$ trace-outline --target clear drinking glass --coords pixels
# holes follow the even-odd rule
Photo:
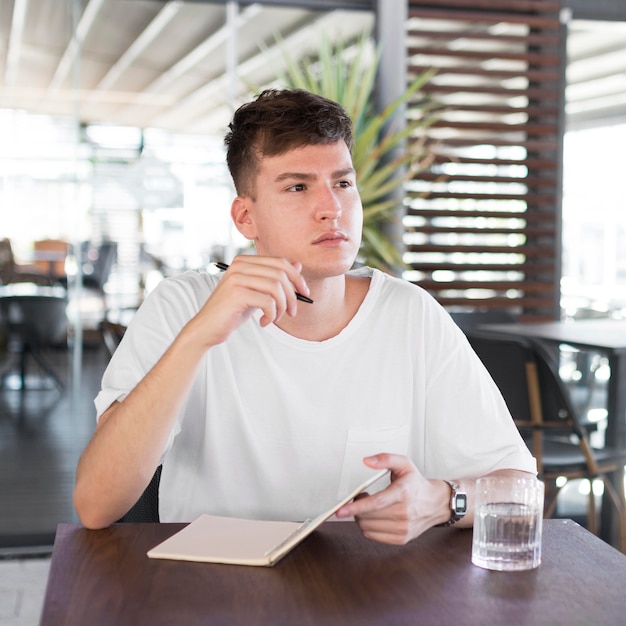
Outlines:
[[[544,488],[544,483],[533,477],[484,477],[476,481],[474,526],[473,533],[472,562],[476,565],[487,569],[504,571],[525,570],[538,567],[541,561],[541,552]]]

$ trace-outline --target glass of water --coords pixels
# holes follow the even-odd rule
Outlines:
[[[476,565],[490,570],[509,571],[534,569],[541,563],[541,550],[544,492],[544,484],[540,480],[530,477],[486,477],[476,480],[474,525],[473,533],[472,562]]]

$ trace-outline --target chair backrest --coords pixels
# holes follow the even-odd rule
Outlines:
[[[528,373],[527,364],[530,357],[526,342],[500,337],[495,335],[470,332],[468,338],[470,344],[489,372],[500,390],[516,423],[533,421],[528,384]]]
[[[102,289],[107,281],[114,266],[117,255],[117,242],[105,241],[100,244],[96,249],[96,257],[93,261],[92,266],[92,270],[90,274],[85,274],[85,277],[89,276],[91,280],[98,288]]]
[[[0,273],[8,272],[12,272],[14,269],[14,257],[11,243],[10,239],[6,238],[2,238],[0,241]]]
[[[53,284],[53,280],[46,274],[40,273],[36,271],[32,271],[28,268],[24,269],[23,267],[16,264],[11,242],[7,237],[0,239],[0,284],[7,284],[28,282],[44,286]]]
[[[149,484],[137,502],[118,522],[123,523],[140,523],[159,522],[159,489],[162,466],[158,466]]]
[[[54,296],[11,296],[1,298],[1,303],[6,325],[10,332],[19,334],[23,340],[34,346],[58,345],[65,342],[67,335],[67,316],[66,312],[67,304],[66,298]]]
[[[112,356],[120,342],[128,326],[119,323],[115,323],[108,320],[103,320],[100,324],[104,344],[111,357]]]
[[[450,315],[455,322],[465,333],[473,331],[481,324],[515,323],[517,319],[514,314],[506,310],[492,309],[486,309],[484,310],[462,311],[450,311]]]
[[[584,453],[589,447],[587,437],[567,390],[559,376],[550,354],[538,343],[527,339],[475,332],[468,335],[468,340],[499,388],[518,428],[537,459],[539,474],[543,474],[542,453],[545,437],[561,437],[567,441],[572,435],[579,441]]]

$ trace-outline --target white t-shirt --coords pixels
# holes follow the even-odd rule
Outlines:
[[[206,352],[164,454],[160,491],[160,521],[191,521],[202,513],[265,519],[305,520],[331,505],[372,472],[361,463],[364,456],[384,452],[406,454],[428,478],[469,478],[505,467],[536,472],[536,464],[521,438],[499,392],[456,324],[424,289],[366,267],[356,272],[371,276],[370,288],[354,319],[336,336],[321,342],[298,339],[272,325],[262,329],[255,314],[223,343]],[[221,276],[195,272],[188,272],[160,283],[138,311],[103,376],[102,389],[95,400],[98,416],[116,400],[123,400],[162,355],[184,325],[202,306]]]

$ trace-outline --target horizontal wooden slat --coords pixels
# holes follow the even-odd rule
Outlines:
[[[531,123],[523,121],[516,124],[510,124],[498,122],[458,121],[451,121],[444,120],[433,122],[429,128],[446,128],[464,131],[481,131],[483,130],[495,133],[500,133],[523,132],[530,136],[549,135],[554,135],[557,130],[554,123]]]
[[[536,82],[544,82],[555,81],[559,79],[559,74],[556,68],[544,69],[534,69],[522,71],[507,70],[501,69],[486,69],[481,66],[451,66],[449,67],[442,67],[438,69],[436,76],[438,81],[443,76],[449,77],[454,76],[474,76],[490,80],[499,79],[505,80],[508,79],[522,78]],[[423,74],[430,70],[430,66],[415,65],[411,65],[411,71],[417,74]]]
[[[554,223],[554,216],[552,212],[539,212],[526,210],[520,211],[496,211],[487,209],[483,210],[477,208],[470,210],[439,209],[423,208],[421,209],[409,207],[407,210],[407,216],[414,216],[423,217],[428,219],[442,217],[446,217],[467,218],[472,219],[479,218],[516,219],[523,219],[529,222],[539,222]]]
[[[465,263],[461,264],[446,262],[436,262],[417,260],[413,260],[409,264],[413,270],[429,273],[439,270],[446,270],[459,272],[464,271],[476,271],[511,272],[523,272],[527,271],[527,266],[526,262],[514,263],[496,263],[492,262],[484,263]],[[538,262],[534,260],[533,268],[534,272],[542,272],[549,273],[553,271],[555,267],[554,261],[542,259]]]
[[[556,140],[544,140],[526,139],[518,141],[510,140],[506,140],[501,137],[494,137],[485,135],[473,138],[462,138],[458,137],[441,139],[432,138],[432,142],[438,142],[443,145],[447,145],[453,147],[474,147],[479,145],[500,146],[518,146],[523,147],[532,152],[544,152],[555,151],[558,146]]]
[[[517,200],[522,201],[539,206],[551,206],[555,201],[555,196],[551,195],[541,196],[536,194],[492,193],[465,193],[448,191],[450,192],[428,192],[428,199],[442,199],[469,200],[473,199],[478,200]],[[406,195],[410,197],[415,197],[415,192],[410,192]]]
[[[500,104],[491,102],[476,105],[474,104],[462,104],[440,103],[438,107],[434,102],[430,113],[438,119],[442,118],[445,119],[445,115],[451,112],[466,112],[487,113],[505,116],[525,114],[530,117],[552,118],[555,123],[559,110],[556,101],[551,101],[535,104],[514,107],[504,104]]]
[[[487,289],[496,291],[517,290],[529,294],[533,293],[538,294],[554,293],[554,284],[550,282],[546,282],[510,281],[452,281],[439,282],[430,280],[423,280],[419,282],[422,287],[432,292],[436,292],[444,290],[483,289]]]
[[[477,298],[479,297],[468,298],[454,297],[437,296],[437,300],[445,307],[472,304],[477,307],[485,306],[487,303],[489,307],[496,306],[521,306],[525,308],[542,309],[550,310],[553,305],[553,298],[536,298],[522,297],[518,298],[500,297]]]
[[[467,40],[483,40],[491,46],[494,42],[511,44],[514,46],[528,45],[533,46],[550,46],[557,45],[559,41],[558,33],[554,31],[529,32],[529,33],[522,35],[495,34],[490,31],[469,30],[467,29],[458,31],[446,30],[422,30],[415,28],[409,28],[407,32],[408,37],[421,38],[434,41],[447,40],[456,42],[460,39]]]
[[[453,152],[445,152],[445,146],[439,145],[433,143],[430,148],[431,157],[435,164],[450,163],[454,163],[460,165],[468,164],[504,166],[517,165],[525,166],[531,170],[538,170],[542,172],[546,170],[556,170],[556,162],[552,159],[526,158],[521,159],[487,158],[477,158],[465,156],[459,156]]]
[[[525,14],[537,12],[558,12],[560,9],[560,3],[555,0],[424,0],[414,1],[409,0],[409,8],[436,7],[440,6],[448,9],[469,8],[475,10],[485,10],[492,11],[497,10],[509,12],[516,12]]]
[[[406,252],[425,253],[437,252],[446,254],[465,253],[469,254],[478,253],[500,254],[504,255],[509,254],[523,255],[529,257],[550,257],[554,254],[554,250],[552,246],[539,245],[501,246],[470,245],[456,244],[449,245],[431,244],[406,245]]]
[[[453,94],[457,95],[461,93],[476,94],[513,97],[515,96],[526,97],[532,99],[556,100],[558,95],[558,90],[556,86],[552,87],[538,88],[533,87],[527,88],[510,88],[502,86],[493,85],[489,86],[447,85],[439,85],[432,82],[422,86],[421,93],[431,94]]]
[[[410,46],[407,51],[409,56],[416,56],[414,55],[441,57],[456,58],[465,60],[473,59],[479,61],[492,61],[496,59],[501,60],[523,62],[523,64],[541,66],[545,68],[558,66],[560,61],[557,50],[551,54],[545,53],[545,55],[527,51],[509,51],[491,50],[483,51],[459,49],[455,48],[451,49],[443,47],[421,46]],[[445,65],[441,70],[445,72],[447,68]]]
[[[516,14],[512,12],[497,12],[489,10],[479,11],[454,11],[453,17],[457,20],[469,23],[476,23],[496,25],[505,22],[516,24],[524,24],[534,28],[545,29],[557,29],[559,25],[558,14],[552,14],[546,9],[547,15]],[[422,6],[416,7],[410,4],[408,14],[410,18],[436,19],[439,20],[450,20],[452,16],[452,12],[449,6],[441,9]]]
[[[452,227],[420,226],[415,226],[415,232],[419,234],[478,234],[487,236],[496,235],[506,235],[515,234],[524,235],[528,237],[552,236],[556,233],[554,228],[551,224],[549,227],[543,228],[528,227],[508,228],[480,227],[462,227],[458,226]]]
[[[481,182],[486,182],[501,185],[508,185],[512,183],[518,183],[532,188],[545,187],[549,187],[554,188],[554,173],[547,177],[537,177],[539,176],[527,177],[499,176],[495,175],[487,176],[451,174],[436,172],[420,172],[416,178],[422,181],[443,182],[449,183],[454,182],[470,182],[474,183]]]

